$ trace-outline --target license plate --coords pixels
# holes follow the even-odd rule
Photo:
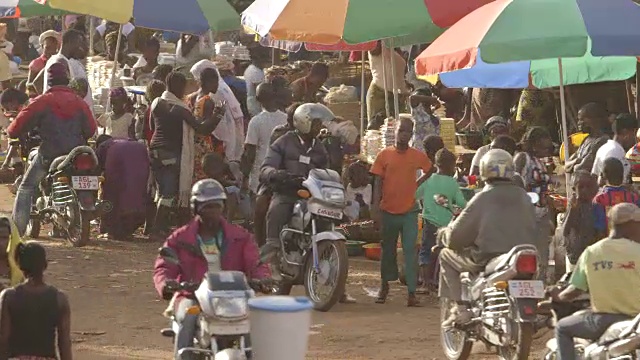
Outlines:
[[[72,176],[72,183],[73,189],[78,190],[99,190],[99,178],[96,176]]]
[[[318,208],[317,213],[319,214],[317,215],[325,216],[331,218],[340,220],[343,216],[343,212],[338,210],[329,209],[323,208]]]
[[[520,280],[513,280],[508,282],[509,288],[509,294],[515,298],[528,298],[539,299],[544,298],[544,285],[542,281],[536,280],[530,280],[526,281]]]

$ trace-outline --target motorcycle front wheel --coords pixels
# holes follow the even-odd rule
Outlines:
[[[313,254],[308,257],[305,268],[304,285],[307,296],[311,299],[315,310],[325,312],[331,309],[340,299],[344,295],[348,270],[348,255],[346,245],[344,241],[323,241],[317,244],[319,265],[320,271],[318,272],[314,269],[313,258]]]
[[[441,327],[441,342],[443,351],[448,360],[467,360],[471,354],[473,342],[469,338],[467,333],[461,330],[455,329],[445,329]],[[455,304],[455,302],[445,298],[440,298],[440,307],[441,313],[440,322],[441,324],[450,317],[451,310]]]

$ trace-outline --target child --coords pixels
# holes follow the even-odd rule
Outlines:
[[[435,258],[431,252],[432,247],[436,245],[436,235],[439,228],[447,226],[452,219],[454,210],[450,207],[453,205],[460,207],[466,206],[466,201],[461,191],[457,182],[453,176],[456,169],[456,155],[445,148],[442,148],[436,153],[435,162],[437,169],[436,173],[432,174],[416,191],[416,199],[422,200],[423,206],[423,229],[422,242],[419,255],[420,267],[423,275],[425,286],[433,288],[435,284],[434,280]],[[435,202],[435,195],[441,195],[445,197],[449,200],[449,209]],[[421,293],[425,293],[428,289],[420,289]]]
[[[621,161],[616,158],[607,158],[604,162],[603,168],[601,176],[606,185],[602,187],[593,200],[594,208],[595,224],[597,232],[597,239],[605,238],[608,232],[607,213],[610,208],[617,204],[625,202],[640,205],[640,200],[637,194],[629,190],[623,186],[624,178],[624,167]]]
[[[445,147],[443,139],[438,135],[428,135],[423,142],[423,149],[426,154],[429,158],[432,163],[435,163],[435,157],[437,152]]]
[[[135,129],[133,110],[131,102],[125,89],[121,87],[111,89],[110,95],[111,111],[100,116],[97,120],[98,124],[104,128],[104,134],[112,136],[114,138],[125,138],[123,139],[135,138]]]
[[[371,205],[372,193],[372,186],[370,183],[370,178],[367,166],[361,162],[353,162],[348,168],[347,173],[348,183],[346,191],[346,200],[351,203],[345,209],[345,213],[351,221],[355,221],[361,218],[369,218],[369,206]]]
[[[250,198],[241,193],[236,179],[232,173],[226,160],[223,154],[212,152],[206,154],[202,159],[202,168],[206,176],[219,182],[224,186],[227,193],[226,218],[231,222],[239,209],[246,220],[249,218],[250,208]]]
[[[598,240],[594,214],[595,207],[593,203],[593,199],[597,192],[597,177],[586,171],[582,170],[578,170],[572,176],[572,198],[568,204],[565,218],[562,224],[562,234],[563,244],[566,250],[569,269],[576,264],[578,259],[586,247],[592,244]]]

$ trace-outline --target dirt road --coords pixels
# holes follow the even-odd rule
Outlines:
[[[159,329],[167,326],[167,320],[160,315],[167,304],[158,298],[152,284],[152,266],[159,244],[146,242],[129,243],[93,240],[90,246],[80,249],[72,249],[60,240],[44,238],[40,239],[47,247],[50,264],[47,276],[48,281],[66,292],[70,298],[72,310],[72,325],[75,359],[82,360],[171,359],[171,342],[160,336]],[[439,341],[439,311],[435,299],[423,298],[427,306],[420,308],[405,308],[405,289],[398,284],[393,286],[389,301],[383,305],[375,304],[367,290],[378,287],[378,263],[358,259],[352,259],[348,282],[348,292],[358,300],[358,304],[338,305],[328,313],[314,313],[308,359],[338,360],[359,359],[443,359]],[[0,184],[0,211],[10,211],[14,199],[5,186]],[[496,355],[481,352],[484,347],[478,346],[473,359],[497,359]],[[540,353],[532,353],[529,359],[540,359]],[[544,342],[538,341],[536,346],[539,350]],[[301,295],[301,289],[295,289]]]

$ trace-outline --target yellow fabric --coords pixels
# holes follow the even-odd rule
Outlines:
[[[18,244],[22,242],[22,240],[19,234],[18,230],[13,221],[9,218],[11,229],[11,233],[9,242],[6,251],[8,255],[9,266],[11,273],[11,285],[14,286],[18,284],[24,280],[24,276],[18,265],[15,260],[15,252]]]
[[[48,4],[53,8],[81,14],[85,14],[102,18],[118,23],[123,24],[127,23],[131,19],[133,12],[133,4],[134,0],[113,0],[107,1],[85,0],[49,0]]]
[[[589,135],[586,133],[576,133],[571,135],[570,136],[570,140],[572,144],[574,151],[575,152],[586,138]],[[565,155],[564,148],[564,143],[562,143],[560,148],[560,152],[559,156],[561,162],[564,162],[564,153]]]
[[[592,307],[594,311],[599,312],[634,316],[640,313],[640,303],[638,299],[640,295],[640,244],[624,238],[606,238],[587,248],[581,256],[574,271],[570,283],[577,288],[590,293]]]
[[[0,51],[0,81],[5,81],[10,80],[12,79],[12,75],[10,67],[10,62],[8,57],[4,51]]]
[[[439,78],[439,75],[437,74],[433,75],[416,75],[416,78],[420,80],[426,81],[432,84],[436,84]]]

